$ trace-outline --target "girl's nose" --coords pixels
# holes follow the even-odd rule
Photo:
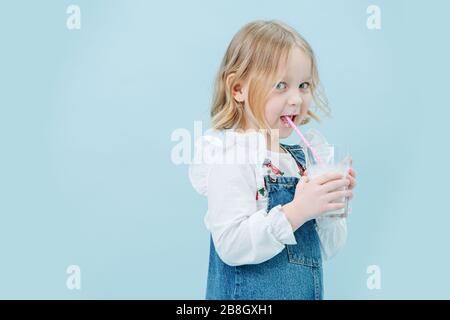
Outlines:
[[[297,106],[301,105],[302,101],[303,101],[301,96],[299,92],[298,92],[291,94],[291,95],[288,102],[289,104],[290,105]]]

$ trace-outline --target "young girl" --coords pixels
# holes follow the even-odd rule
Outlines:
[[[208,210],[204,220],[207,229],[211,232],[209,264],[206,294],[206,299],[323,299],[322,259],[329,259],[344,245],[347,235],[346,218],[335,218],[322,216],[325,212],[343,208],[345,204],[332,201],[345,197],[352,198],[352,191],[356,182],[353,168],[346,177],[336,173],[329,173],[313,178],[308,178],[305,166],[305,147],[301,145],[288,145],[280,143],[279,139],[287,138],[293,131],[285,117],[289,117],[296,125],[307,124],[311,119],[320,120],[309,108],[312,99],[321,110],[327,111],[326,99],[319,87],[319,80],[315,57],[311,47],[294,29],[279,21],[255,21],[244,26],[233,38],[227,49],[217,76],[211,113],[213,126],[196,142],[194,163],[189,167],[189,177],[194,188],[208,198]],[[309,132],[309,138],[320,143],[327,141],[315,130]],[[343,186],[349,187],[344,191],[336,191]]]

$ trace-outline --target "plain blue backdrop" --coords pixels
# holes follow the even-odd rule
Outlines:
[[[372,1],[360,0],[282,1],[86,1],[0,1],[0,298],[116,299],[200,299],[204,298],[209,248],[209,235],[203,224],[207,201],[192,189],[187,176],[187,165],[175,165],[171,160],[171,150],[177,144],[170,138],[175,129],[185,128],[193,134],[194,121],[204,121],[204,130],[208,128],[210,103],[214,77],[228,43],[241,26],[255,19],[279,19],[295,27],[312,45],[317,55],[320,74],[329,97],[334,118],[307,125],[323,131],[331,142],[350,144],[358,182],[348,223],[349,233],[347,245],[334,259],[325,264],[325,299],[450,298],[450,280],[448,186],[448,147],[449,123],[448,82],[450,47],[448,40],[450,4],[446,1]],[[72,3],[81,8],[81,30],[68,30],[66,9]],[[81,267],[81,290],[68,290],[66,269],[70,264]],[[366,8],[373,4],[381,8],[381,30],[368,30]],[[378,265],[381,271],[381,290],[369,290],[366,284],[369,265]],[[284,142],[297,143],[297,137],[291,136]]]

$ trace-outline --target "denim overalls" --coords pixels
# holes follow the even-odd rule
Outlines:
[[[226,264],[219,258],[210,235],[210,249],[209,264],[206,293],[206,299],[218,299],[227,300],[240,299],[244,300],[249,299],[270,299],[274,300],[295,299],[301,299],[314,300],[323,298],[323,282],[322,263],[319,238],[315,228],[316,220],[310,220],[295,231],[296,245],[286,245],[280,253],[263,263],[232,266]],[[298,178],[283,176],[272,177],[267,174],[264,178],[268,194],[268,203],[267,212],[279,204],[284,205],[293,199]],[[291,154],[297,163],[305,167],[305,156],[300,145],[291,145],[279,144]]]

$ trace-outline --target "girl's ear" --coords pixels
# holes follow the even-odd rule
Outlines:
[[[232,87],[231,88],[231,93],[235,100],[241,103],[245,101],[245,91],[243,87],[243,84],[239,83],[234,83]],[[231,74],[227,76],[226,83],[229,88],[233,82],[235,75],[236,74],[232,73]]]

